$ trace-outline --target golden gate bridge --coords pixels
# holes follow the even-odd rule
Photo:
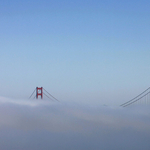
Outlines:
[[[132,99],[120,105],[121,107],[125,107],[136,104],[150,104],[150,87],[148,88],[138,95]],[[32,98],[34,94],[35,94],[34,98],[38,99],[40,97],[42,100],[44,95],[45,96],[51,100],[54,101],[58,101],[59,103],[59,100],[57,99],[48,92],[42,87],[36,87],[35,89],[29,98],[29,99]]]

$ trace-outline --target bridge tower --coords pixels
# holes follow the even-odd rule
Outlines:
[[[40,96],[42,100],[43,98],[43,87],[36,87],[36,96],[37,100],[39,95]]]
[[[39,95],[42,100],[44,95],[48,98],[53,101],[55,100],[59,102],[59,100],[58,100],[48,92],[42,87],[36,87],[33,92],[29,98],[29,99],[35,94],[37,94],[33,97],[35,98],[35,96],[37,100],[38,99]]]

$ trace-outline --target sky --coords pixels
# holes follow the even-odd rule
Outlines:
[[[0,150],[7,150],[17,149],[26,150],[47,150],[51,149],[60,150],[114,150],[118,149],[125,150],[144,150],[149,150],[150,145],[149,141],[150,137],[150,112],[149,105],[133,105],[123,108],[120,105],[136,96],[149,87],[150,67],[150,49],[150,8],[150,2],[146,0],[82,0],[0,0]],[[40,100],[32,99],[28,99],[36,87],[42,87],[60,101],[59,102],[46,99]]]
[[[118,105],[130,99],[149,87],[149,82],[150,71],[149,62],[150,46],[149,39],[150,31],[149,27],[150,23],[150,9],[149,11],[150,2],[146,0],[125,0],[87,0],[86,2],[82,0],[54,0],[25,0],[19,1],[1,0],[0,11],[0,78],[0,94],[2,97],[27,99],[36,87],[43,87],[62,102],[74,102],[78,103],[102,105]]]

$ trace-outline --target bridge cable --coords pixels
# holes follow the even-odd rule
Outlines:
[[[133,101],[125,105],[122,106],[124,107],[128,106],[138,101],[149,94],[150,94],[150,92],[147,93],[136,100]]]
[[[43,88],[45,92],[47,92],[47,94],[48,94],[57,101],[59,102],[59,100],[52,96],[52,95]]]
[[[43,94],[51,100],[54,101],[54,100],[44,93]]]
[[[131,102],[143,94],[150,89],[150,87],[148,88],[140,94],[132,99],[120,105],[121,106],[125,105]]]
[[[36,89],[35,89],[29,98],[30,99],[34,93]]]

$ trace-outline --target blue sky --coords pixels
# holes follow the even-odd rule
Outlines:
[[[146,0],[131,1],[113,0],[92,1],[90,0],[85,1],[81,0],[72,1],[66,0],[62,1],[44,0],[32,0],[20,1],[16,0],[12,1],[8,0],[4,1],[0,0],[0,47],[0,95],[4,97],[17,98],[28,98],[36,86],[42,86],[53,95],[63,102],[72,102],[88,104],[97,104],[118,105],[138,94],[149,86],[150,67],[149,66],[150,61],[149,57],[150,53],[150,46],[149,42],[150,36],[150,17],[150,2]]]

